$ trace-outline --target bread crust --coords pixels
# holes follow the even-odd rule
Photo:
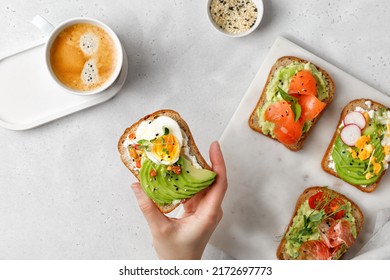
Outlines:
[[[257,112],[259,108],[263,106],[266,101],[266,90],[269,84],[272,79],[274,74],[278,68],[286,66],[294,62],[307,63],[309,62],[303,59],[297,57],[291,56],[283,56],[277,60],[271,69],[261,95],[254,109],[249,118],[248,123],[251,128],[256,131],[274,140],[280,142],[275,138],[274,138],[269,134],[264,133],[259,125],[259,120]],[[328,83],[329,91],[329,97],[321,102],[326,103],[326,106],[318,116],[312,120],[312,126],[307,132],[303,134],[301,138],[296,144],[292,145],[283,145],[289,149],[293,151],[297,151],[302,149],[304,142],[320,117],[333,99],[335,90],[335,85],[333,80],[330,76],[325,70],[312,63],[323,75]]]
[[[364,220],[364,216],[357,204],[353,201],[342,194],[328,188],[326,187],[315,186],[305,189],[304,191],[298,198],[293,214],[288,225],[281,241],[278,247],[276,254],[277,258],[281,260],[287,260],[291,259],[285,250],[285,246],[286,242],[285,236],[292,225],[294,217],[297,215],[298,210],[303,203],[309,198],[313,195],[319,192],[327,192],[332,194],[332,196],[338,197],[351,203],[352,214],[355,219],[355,224],[357,233],[357,237],[358,236],[363,226]],[[343,256],[341,254],[340,258]]]
[[[322,169],[328,173],[332,175],[341,179],[337,172],[329,167],[330,160],[334,145],[334,144],[339,133],[338,129],[342,122],[344,118],[349,112],[354,111],[356,107],[360,107],[366,110],[371,110],[369,109],[377,110],[384,107],[388,109],[387,107],[381,104],[370,99],[366,99],[362,98],[363,99],[356,99],[349,102],[344,108],[340,115],[339,121],[337,125],[331,141],[325,153],[321,163]],[[384,170],[381,175],[375,183],[364,187],[360,185],[356,185],[346,182],[347,183],[355,187],[364,192],[369,193],[373,192],[378,186],[381,179],[386,172],[386,170]],[[370,109],[366,104],[367,101],[371,102]]]
[[[121,160],[125,165],[133,174],[139,181],[141,181],[140,177],[139,170],[135,169],[132,164],[132,160],[129,154],[128,149],[124,144],[124,143],[129,136],[130,135],[135,132],[140,124],[145,121],[153,120],[161,116],[166,116],[171,118],[177,122],[183,133],[187,136],[188,140],[188,144],[189,150],[190,155],[195,157],[200,166],[205,169],[212,170],[208,164],[199,151],[195,143],[194,139],[187,123],[182,118],[179,113],[173,110],[167,109],[163,109],[147,115],[136,122],[126,129],[120,138],[118,142],[118,149],[120,156]],[[162,213],[168,213],[172,211],[181,204],[179,203],[166,205],[162,206],[155,203]]]

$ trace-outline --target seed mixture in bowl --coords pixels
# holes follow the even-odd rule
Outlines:
[[[228,33],[235,34],[239,34],[248,31],[255,23],[258,15],[258,11],[256,6],[252,0],[212,0],[210,6],[210,13],[213,20],[222,30]]]

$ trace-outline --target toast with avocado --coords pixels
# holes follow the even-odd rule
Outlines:
[[[297,201],[293,215],[276,253],[278,259],[287,260],[333,260],[340,259],[354,243],[362,228],[364,220],[364,216],[358,206],[352,201],[343,195],[326,187],[317,187],[309,187],[300,195]]]
[[[332,79],[326,71],[308,61],[292,56],[286,56],[278,59],[271,69],[261,95],[248,121],[249,125],[252,129],[281,143],[289,149],[293,151],[297,151],[301,149],[305,140],[321,115],[325,109],[333,99],[335,90],[335,86]]]
[[[162,213],[168,213],[175,209],[179,204],[212,184],[216,176],[200,153],[194,141],[193,137],[187,124],[176,111],[170,110],[160,110],[146,116],[141,119],[126,129],[120,138],[118,145],[121,160],[140,182],[143,189],[148,196],[157,206]]]
[[[373,192],[378,186],[381,179],[388,169],[388,164],[390,160],[390,109],[380,103],[367,99],[356,99],[348,103],[343,110],[332,139],[324,156],[322,162],[322,168],[327,172],[337,177],[354,186],[364,192]]]

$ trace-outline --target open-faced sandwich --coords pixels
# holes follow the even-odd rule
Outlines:
[[[190,198],[200,191],[206,188],[212,184],[216,176],[200,153],[195,143],[189,128],[187,124],[176,111],[169,110],[160,110],[144,117],[125,130],[119,141],[118,146],[121,159],[126,166],[136,177],[140,182],[142,187],[145,192],[159,208],[161,212],[168,213],[174,209],[183,201]]]
[[[293,259],[306,260],[331,260],[340,259],[343,255],[354,243],[363,226],[364,217],[358,206],[353,202],[343,195],[326,187],[312,187],[306,189],[298,198],[293,216],[280,244],[277,251],[277,258],[287,260]]]
[[[368,99],[358,99],[350,102],[343,110],[338,124],[332,140],[322,160],[322,168],[327,172],[339,178],[365,192],[372,192],[377,188],[382,177],[388,168],[388,163],[390,160],[390,109],[378,103]]]
[[[326,107],[333,99],[335,87],[333,81],[326,71],[305,60],[295,57],[287,56],[279,58],[273,66],[270,72],[265,86],[258,102],[249,119],[249,126],[253,129],[283,144],[291,150],[296,151],[302,148],[303,143],[309,133]]]

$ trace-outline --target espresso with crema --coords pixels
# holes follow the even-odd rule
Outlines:
[[[50,59],[51,67],[58,80],[71,89],[81,91],[88,91],[93,90],[103,85],[112,75],[116,66],[117,60],[116,48],[114,42],[108,33],[101,28],[95,25],[87,23],[79,23],[68,27],[61,31],[53,43],[50,50]]]

